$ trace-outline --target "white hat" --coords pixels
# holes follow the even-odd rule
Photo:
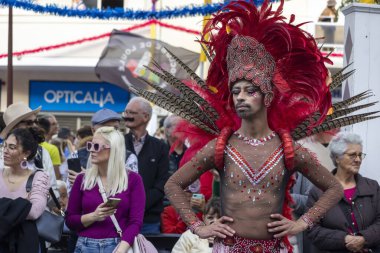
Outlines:
[[[27,118],[31,115],[35,114],[36,115],[40,112],[41,108],[41,106],[40,105],[37,109],[33,110],[27,106],[27,105],[22,102],[18,102],[11,105],[6,109],[3,115],[3,119],[6,126],[0,134],[0,138],[5,138],[8,133],[19,123],[26,118]]]

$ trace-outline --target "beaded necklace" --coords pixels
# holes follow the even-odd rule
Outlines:
[[[234,134],[238,139],[243,141],[247,144],[253,146],[263,145],[268,141],[274,137],[277,135],[275,134],[277,133],[273,132],[267,136],[263,137],[259,139],[251,138],[246,137],[237,132],[234,133]]]

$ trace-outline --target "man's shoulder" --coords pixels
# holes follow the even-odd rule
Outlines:
[[[77,150],[78,156],[85,155],[87,155],[89,153],[86,147],[81,147],[83,148],[80,148]]]
[[[55,151],[56,149],[58,152],[58,148],[52,144],[49,143],[45,141],[46,142],[41,143],[40,145],[44,148],[50,153],[51,151]]]
[[[41,145],[44,149],[48,150],[50,147],[52,145],[45,141],[41,143],[40,142],[40,147]]]
[[[147,144],[153,148],[151,149],[159,150],[164,149],[162,148],[169,150],[169,148],[167,144],[166,144],[164,140],[160,139],[157,138],[148,134],[147,133],[144,145]]]
[[[59,151],[57,147],[56,146],[46,142],[42,142],[44,143],[41,143],[41,146],[46,149],[49,154],[51,157],[54,156],[59,156]]]
[[[148,134],[146,134],[146,141],[148,140],[152,142],[161,144],[165,144],[165,142],[163,140],[156,137],[152,136]]]

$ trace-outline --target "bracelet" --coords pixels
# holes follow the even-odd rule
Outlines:
[[[305,214],[301,216],[301,218],[308,226],[308,230],[309,230],[315,225],[308,215],[306,214]]]
[[[196,234],[195,231],[196,233],[196,229],[202,226],[205,226],[205,223],[202,221],[199,220],[195,222],[189,226],[190,231],[194,234]]]

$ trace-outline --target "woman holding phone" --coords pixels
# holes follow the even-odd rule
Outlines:
[[[135,238],[140,230],[143,222],[145,203],[145,194],[142,179],[137,173],[125,170],[125,145],[123,135],[112,127],[101,127],[96,131],[92,142],[87,142],[87,148],[91,155],[91,159],[92,167],[86,170],[85,174],[81,174],[77,177],[71,190],[67,212],[67,222],[68,227],[78,232],[79,237],[76,245],[75,252],[90,253],[111,252],[126,253],[133,243]],[[111,218],[113,214],[120,227],[122,233],[118,233]]]

